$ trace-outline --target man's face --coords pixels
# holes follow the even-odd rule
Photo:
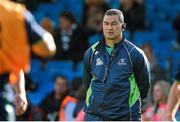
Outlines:
[[[54,85],[55,91],[57,94],[64,94],[67,90],[68,89],[67,85],[67,81],[63,78],[59,77],[60,78],[57,78]]]
[[[118,38],[122,32],[122,24],[124,24],[119,21],[119,17],[116,15],[106,15],[103,20],[103,33],[106,39],[113,40]]]

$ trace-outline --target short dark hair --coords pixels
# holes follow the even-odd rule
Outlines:
[[[76,21],[76,20],[73,14],[67,11],[65,11],[61,13],[60,16],[61,17],[63,17],[70,21],[71,23],[75,23]]]
[[[110,10],[106,11],[105,16],[107,15],[112,16],[110,15],[115,15],[119,16],[119,21],[123,23],[124,23],[124,17],[122,11],[121,11],[117,9],[108,9]]]
[[[61,78],[67,81],[68,83],[68,79],[65,75],[61,74],[55,74],[53,79],[55,83],[57,79],[60,78]]]

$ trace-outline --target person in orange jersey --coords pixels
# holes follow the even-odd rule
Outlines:
[[[61,104],[59,112],[59,121],[73,121],[74,120],[73,113],[74,110],[77,103],[77,99],[76,98],[69,95],[65,96],[65,97]]]
[[[16,94],[15,93],[15,97],[16,115],[20,115],[24,113],[27,107],[27,103],[24,82],[24,74],[30,70],[30,53],[31,49],[37,55],[45,58],[54,55],[56,48],[52,35],[40,27],[36,22],[32,14],[21,4],[13,2],[9,0],[1,0],[0,5],[0,102],[0,120],[14,120],[15,118],[13,113],[14,109],[9,99],[7,99],[9,87],[7,87],[8,82],[14,86]]]
[[[63,94],[62,101],[60,101],[60,103],[58,115],[58,120],[61,121],[73,121],[74,119],[73,113],[77,103],[77,99],[71,95],[71,93],[69,91],[67,83],[68,82],[65,76],[64,79],[62,76],[61,79],[57,79],[57,81],[60,85],[60,88],[62,89],[59,89],[61,93],[62,96]]]

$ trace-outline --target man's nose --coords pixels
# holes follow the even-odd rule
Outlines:
[[[110,25],[108,25],[107,29],[112,29],[112,26]]]

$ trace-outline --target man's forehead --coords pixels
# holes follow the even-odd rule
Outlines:
[[[119,21],[119,16],[117,15],[105,15],[103,21],[110,22]]]

